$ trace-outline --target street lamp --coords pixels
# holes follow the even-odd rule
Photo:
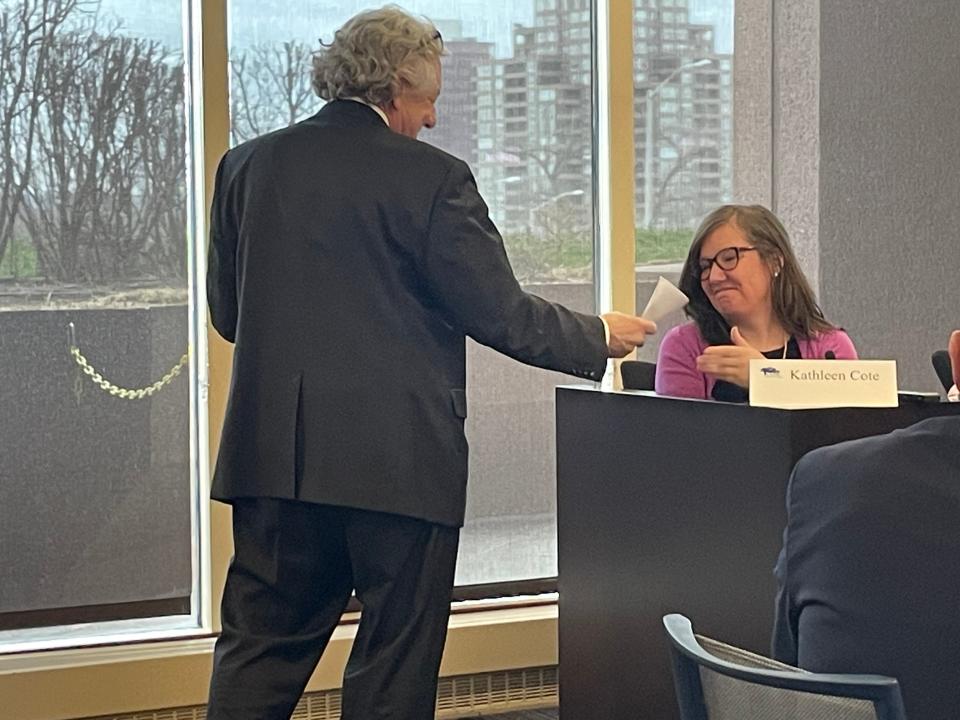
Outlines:
[[[566,197],[579,196],[584,195],[584,190],[580,189],[576,189],[564,192],[563,192],[549,198],[531,208],[531,212],[537,212],[548,205],[558,201],[559,200]]]
[[[539,212],[549,205],[553,204],[564,198],[568,197],[581,196],[585,194],[584,189],[576,189],[568,191],[562,192],[547,199],[530,208],[528,216],[528,233],[536,224],[536,217]]]
[[[644,189],[644,207],[643,224],[644,228],[650,228],[653,219],[652,214],[653,180],[653,138],[654,134],[653,121],[653,98],[682,71],[712,64],[712,59],[703,58],[679,66],[668,75],[651,90],[646,91],[645,100]]]

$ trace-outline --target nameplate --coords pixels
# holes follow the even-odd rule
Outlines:
[[[827,359],[793,360],[750,360],[749,404],[753,406],[793,409],[843,407],[894,407],[898,406],[896,362],[888,360],[831,360]]]

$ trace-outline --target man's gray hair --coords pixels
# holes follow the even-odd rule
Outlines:
[[[389,5],[382,8],[363,12],[350,19],[335,34],[333,41],[317,52],[313,59],[312,86],[317,95],[327,100],[357,97],[375,105],[382,105],[398,95],[404,86],[428,91],[439,82],[435,69],[435,63],[443,53],[443,43],[439,32],[430,21],[414,17],[396,5]]]

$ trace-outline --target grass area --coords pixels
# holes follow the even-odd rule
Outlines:
[[[14,237],[0,260],[0,278],[24,279],[37,277],[37,255],[32,243],[21,238]]]
[[[517,273],[523,281],[571,278],[590,277],[593,258],[593,243],[590,234],[559,233],[550,238],[519,233],[508,236],[505,240]],[[693,233],[691,229],[650,230],[637,228],[636,233],[636,263],[642,264],[684,261]],[[27,279],[37,277],[37,256],[33,244],[22,238],[15,237],[0,260],[0,279]]]
[[[642,264],[666,262],[681,262],[685,259],[692,240],[694,231],[690,229],[667,229],[661,230],[637,228],[635,233],[636,241],[636,264]]]
[[[524,282],[588,279],[592,277],[592,267],[594,251],[591,234],[568,232],[540,235],[520,232],[505,235],[505,243],[514,269],[519,279]],[[635,233],[636,243],[636,264],[648,264],[682,262],[686,257],[693,234],[691,229],[650,230],[638,228]]]
[[[504,239],[514,269],[521,282],[547,282],[561,280],[589,280],[592,276],[592,267],[594,250],[591,233],[564,232],[540,235],[520,232],[507,234]],[[693,234],[693,229],[666,229],[662,230],[638,228],[635,233],[636,243],[636,264],[648,264],[682,262],[686,257]]]

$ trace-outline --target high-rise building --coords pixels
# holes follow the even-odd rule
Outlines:
[[[568,0],[561,11],[557,0],[538,0],[533,26],[514,26],[514,56],[496,61],[478,77],[478,175],[481,186],[499,212],[498,220],[505,229],[531,229],[538,224],[538,213],[560,202],[575,208],[582,208],[580,224],[589,225],[588,211],[591,186],[591,16],[589,0]]]
[[[637,195],[636,213],[638,225],[673,228],[690,227],[711,209],[729,200],[732,192],[732,59],[730,55],[715,53],[714,26],[690,24],[687,0],[636,0],[634,14],[636,187]]]
[[[444,34],[444,44],[448,54],[442,58],[443,86],[437,106],[438,122],[436,127],[421,134],[422,139],[464,160],[475,168],[477,157],[477,119],[478,113],[476,83],[477,67],[483,65],[489,65],[493,57],[493,43],[481,42],[471,38],[452,37],[441,27]]]
[[[589,0],[536,0],[534,24],[514,26],[514,55],[477,68],[477,150],[475,171],[503,229],[529,228],[535,224],[534,209],[556,201],[589,206],[591,184],[592,20]],[[731,119],[731,55],[715,52],[714,26],[691,23],[687,0],[634,0],[637,223],[659,227],[691,227],[709,210],[730,198],[732,180]]]

